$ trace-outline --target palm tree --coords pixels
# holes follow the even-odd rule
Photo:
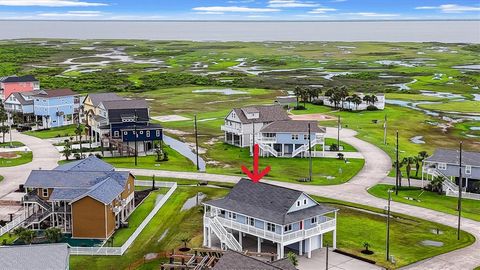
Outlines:
[[[184,237],[179,240],[184,244],[183,248],[179,249],[182,251],[187,251],[191,249],[187,247],[187,245],[191,240],[192,239],[188,237]]]
[[[414,157],[405,157],[402,162],[403,163],[406,165],[406,171],[408,182],[409,187],[411,187],[410,177],[411,173],[411,166],[415,161],[414,162]]]
[[[74,131],[77,137],[77,141],[79,142],[80,153],[80,157],[82,154],[82,134],[84,130],[84,127],[80,124],[78,124]]]
[[[62,152],[68,162],[70,156],[72,153],[72,148],[70,140],[66,139],[64,142],[64,148]]]
[[[373,94],[370,96],[370,97],[372,105],[374,105],[378,100],[377,96]]]
[[[306,103],[309,99],[309,96],[308,89],[302,89],[300,93],[300,95],[302,99],[304,108],[306,108]]]
[[[352,98],[353,97],[350,96],[346,97],[346,99],[345,99],[347,103],[348,101],[348,108],[350,109],[351,106],[350,106],[352,102]]]
[[[402,175],[401,168],[402,168],[404,164],[405,165],[403,160],[401,161],[399,161],[398,168],[397,167],[397,162],[395,161],[393,162],[392,167],[396,169],[396,173],[398,170],[399,178],[399,187],[403,186],[402,185],[401,183],[402,179]]]
[[[299,99],[301,95],[302,91],[302,88],[300,86],[296,86],[294,90],[294,94],[296,97],[296,108],[300,107],[299,106]]]
[[[297,255],[293,252],[291,251],[287,253],[287,259],[296,267],[297,267],[299,262],[298,261]]]
[[[351,97],[351,101],[355,104],[356,110],[358,110],[358,106],[362,103],[362,98],[356,94],[353,94]]]
[[[325,95],[327,97],[329,97],[333,95],[335,91],[336,87],[332,88],[330,88],[326,90]]]
[[[364,100],[367,104],[368,106],[370,104],[371,100],[371,99],[370,95],[365,95],[363,98],[363,102]]]
[[[335,109],[339,108],[338,107],[338,105],[341,100],[340,96],[335,92],[331,95],[333,96],[330,96],[329,101],[334,104]]]
[[[59,242],[62,238],[62,233],[60,229],[55,227],[52,227],[45,230],[45,235],[49,242],[54,243],[55,243]]]
[[[322,91],[320,88],[316,87],[309,88],[311,89],[311,98],[313,99],[317,99],[320,95]]]
[[[341,102],[341,106],[343,110],[344,109],[343,104],[345,100],[346,96],[347,98],[349,94],[347,88],[345,86],[341,86],[339,90],[338,89],[338,94],[340,98]]]
[[[419,163],[421,162],[423,166],[423,161],[429,156],[427,152],[425,151],[420,151],[418,154],[417,158],[418,162],[416,165],[416,177],[418,176],[418,172],[420,168],[420,164]]]
[[[432,190],[433,191],[439,193],[437,194],[442,194],[443,190],[443,184],[444,178],[439,176],[437,176],[433,178],[430,183]]]

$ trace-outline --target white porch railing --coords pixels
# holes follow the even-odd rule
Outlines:
[[[334,230],[336,227],[336,220],[331,218],[326,217],[327,222],[323,222],[312,228],[304,230],[301,230],[285,234],[279,234],[245,224],[239,223],[230,219],[223,218],[217,216],[218,219],[223,226],[259,237],[275,242],[279,242],[284,243],[292,242],[293,243],[310,237],[316,235],[330,231]]]
[[[223,125],[221,127],[222,132],[223,131],[234,133],[240,135],[242,134],[242,132],[241,128],[236,128],[231,126]]]
[[[18,226],[24,222],[26,218],[24,214],[18,216],[4,226],[0,228],[0,236],[1,236]]]
[[[212,218],[205,217],[204,222],[208,222],[209,225],[220,240],[222,242],[226,244],[228,248],[240,252],[242,251],[242,247],[240,244],[234,237],[231,233],[227,232],[225,228],[222,225],[217,216]]]

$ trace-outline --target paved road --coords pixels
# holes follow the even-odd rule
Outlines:
[[[25,135],[12,130],[12,139],[15,141],[20,141],[33,151],[33,157],[32,162],[14,167],[4,167],[0,168],[0,175],[4,176],[4,180],[0,182],[0,198],[17,189],[20,184],[24,184],[31,170],[36,169],[51,169],[57,166],[57,163],[60,158],[60,154],[52,144],[47,141],[34,137]]]
[[[365,165],[361,171],[347,183],[341,185],[329,186],[314,186],[266,180],[262,181],[303,191],[310,194],[367,205],[379,208],[384,208],[386,204],[386,200],[374,197],[367,193],[367,189],[381,182],[388,182],[392,180],[387,175],[392,163],[388,155],[379,148],[355,137],[356,132],[348,129],[343,129],[340,136],[341,140],[355,147],[358,151],[362,153],[365,159]],[[474,244],[468,247],[431,258],[406,267],[408,269],[436,269],[440,270],[455,269],[461,270],[468,269],[472,269],[480,265],[480,241],[476,241]],[[457,227],[457,216],[446,214],[423,208],[395,202],[392,202],[392,211],[433,221],[453,227]],[[130,170],[135,174],[142,175],[150,175],[154,174],[161,177],[182,178],[210,181],[231,182],[237,182],[241,177],[201,173],[173,172],[137,169]],[[463,219],[462,224],[462,229],[474,235],[476,239],[480,239],[480,222],[467,219]],[[336,137],[336,129],[332,128],[327,128],[327,137]]]

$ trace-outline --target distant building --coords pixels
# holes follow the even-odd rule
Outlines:
[[[443,191],[448,195],[458,196],[458,186],[460,182],[459,177],[460,166],[459,165],[459,151],[451,149],[436,149],[433,155],[424,159],[422,170],[422,181],[426,175],[426,180],[431,180],[435,177],[440,177],[444,179]],[[462,185],[465,191],[473,193],[480,193],[480,152],[475,152],[463,151],[462,156]],[[463,194],[467,197],[480,200],[480,194],[475,195]]]
[[[288,108],[288,109],[290,108],[290,104],[295,103],[296,103],[297,99],[297,97],[295,96],[279,96],[275,98],[274,104],[283,106]]]
[[[129,99],[123,98],[111,93],[104,94],[93,94],[86,97],[84,103],[84,110],[86,115],[86,123],[89,128],[90,135],[94,142],[101,143],[105,147],[113,147],[122,155],[130,155],[134,153],[135,143],[138,153],[146,153],[153,150],[155,141],[163,140],[162,126],[150,123],[149,108],[147,102],[142,99]]]
[[[80,98],[79,94],[69,89],[56,89],[54,90],[43,90],[39,91],[32,96],[34,103],[34,115],[37,122],[41,123],[42,128],[47,128],[58,127],[78,123],[78,121],[80,110]]]
[[[322,154],[326,146],[325,145],[326,128],[318,126],[318,121],[285,120],[277,121],[264,125],[255,139],[255,143],[259,145],[260,153],[263,156],[288,157],[304,157],[308,155],[310,147],[312,149],[312,156],[316,153],[315,149],[317,145],[322,145]]]
[[[372,94],[377,97],[378,101],[371,103],[368,102],[363,100],[366,94],[362,93],[354,93],[357,94],[362,100],[362,101],[359,105],[352,103],[354,102],[349,102],[345,100],[342,105],[341,101],[336,107],[341,108],[354,111],[359,111],[366,110],[369,105],[372,105],[376,107],[376,108],[380,110],[384,110],[385,106],[385,95],[383,94],[377,93],[379,94]],[[318,100],[322,100],[324,105],[327,106],[331,107],[335,107],[334,103],[330,101],[330,97],[326,96],[321,96]]]
[[[225,119],[225,123],[221,126],[221,130],[225,132],[225,142],[232,145],[242,147],[249,147],[253,138],[253,132],[258,133],[263,126],[275,121],[288,120],[290,119],[286,111],[281,106],[275,105],[273,106],[253,106],[241,108],[235,108],[229,113]]]
[[[61,228],[64,233],[71,233],[73,238],[108,239],[127,219],[135,207],[134,194],[134,176],[127,171],[115,171],[112,166],[93,156],[86,159],[76,161],[59,166],[52,170],[32,170],[24,186],[29,191],[24,199],[24,210],[26,218],[23,226],[38,230],[45,226]]]
[[[70,252],[67,244],[36,244],[34,245],[24,245],[0,246],[0,270],[24,270],[28,269],[45,270],[69,270],[69,260]]]
[[[4,100],[8,97],[13,93],[20,92],[27,92],[41,89],[40,88],[40,83],[35,77],[31,75],[19,76],[15,76],[0,77],[0,100]]]
[[[318,203],[303,192],[265,183],[254,183],[247,179],[241,179],[224,198],[204,202],[204,240],[203,245],[211,248],[214,240],[219,240],[222,249],[228,249],[240,252],[247,249],[262,252],[262,246],[267,245],[276,247],[278,259],[285,258],[285,246],[301,255],[305,252],[310,259],[312,251],[323,247],[323,235],[328,232],[333,232],[333,249],[336,249],[336,218],[338,209]],[[254,241],[256,244],[254,248],[243,245]]]
[[[39,92],[39,90],[28,92],[15,92],[9,95],[4,102],[4,106],[6,111],[13,115],[13,114],[22,115],[25,122],[29,122],[33,121],[34,117],[34,102],[33,95]]]

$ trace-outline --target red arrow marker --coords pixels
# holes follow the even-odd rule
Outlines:
[[[270,171],[271,167],[267,166],[265,169],[260,172],[259,171],[258,165],[259,155],[259,148],[258,144],[255,144],[254,147],[254,157],[253,155],[254,161],[254,165],[253,172],[251,171],[246,167],[242,165],[241,169],[252,181],[256,183],[258,182]]]

